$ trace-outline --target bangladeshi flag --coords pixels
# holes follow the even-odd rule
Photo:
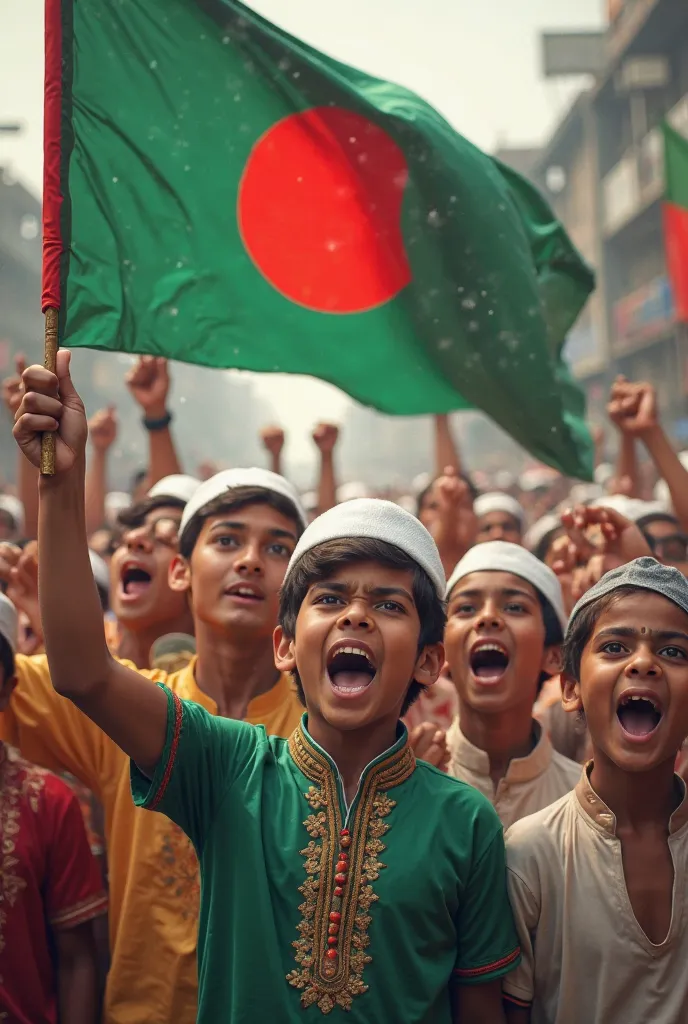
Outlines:
[[[688,322],[688,140],[664,122],[663,126],[665,146],[665,177],[666,187],[663,213],[667,266],[673,289],[677,321]]]
[[[593,286],[593,277],[538,192],[515,173],[485,155],[456,133],[438,113],[412,93],[336,62],[282,31],[234,0],[47,0],[44,307],[60,307],[60,343],[163,356],[209,366],[309,374],[332,382],[361,402],[391,414],[422,414],[480,407],[534,454],[572,475],[589,478],[593,463],[582,398],[560,356],[565,337]]]

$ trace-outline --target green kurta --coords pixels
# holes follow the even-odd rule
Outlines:
[[[519,950],[506,888],[502,827],[488,801],[474,789],[414,758],[403,725],[396,744],[366,767],[355,798],[348,809],[336,764],[307,734],[306,718],[289,740],[266,736],[264,728],[209,715],[204,709],[167,691],[169,707],[166,748],[152,782],[132,766],[132,788],[136,804],[164,812],[187,832],[199,855],[202,877],[202,901],[199,928],[199,1024],[315,1021],[327,1013],[355,1024],[450,1024],[449,980],[469,985],[500,977],[518,964]]]

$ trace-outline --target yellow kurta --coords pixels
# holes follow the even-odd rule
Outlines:
[[[46,656],[17,657],[18,682],[8,711],[0,716],[0,737],[19,747],[25,758],[53,770],[71,772],[93,791],[104,807],[110,886],[110,939],[112,958],[106,992],[104,1019],[107,1024],[195,1024],[197,995],[196,948],[199,901],[199,873],[195,852],[183,832],[162,814],[151,814],[134,806],[130,792],[129,759],[114,742],[72,704],[53,691]],[[295,729],[303,711],[290,678],[284,675],[271,690],[250,702],[245,721],[264,725],[269,734],[286,737]],[[185,669],[168,676],[162,672],[145,672],[151,680],[165,682],[179,697],[197,702],[214,715],[217,705],[198,688],[194,678],[195,659]]]

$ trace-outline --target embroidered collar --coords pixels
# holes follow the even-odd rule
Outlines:
[[[547,734],[536,721],[533,722],[537,737],[535,747],[526,757],[511,759],[504,780],[510,783],[521,783],[533,780],[545,772],[552,761],[552,746]],[[453,765],[460,766],[486,779],[490,777],[490,763],[488,754],[468,741],[461,731],[458,715],[454,720],[447,734],[447,741],[450,753],[450,774]]]
[[[379,755],[365,767],[359,780],[357,796],[364,790],[371,792],[376,789],[388,789],[399,785],[409,777],[415,768],[416,760],[408,741],[408,733],[404,724],[400,722],[398,739],[395,744]],[[338,767],[328,753],[310,736],[307,726],[307,714],[305,713],[289,741],[289,748],[293,761],[305,777],[315,783],[321,783],[324,777],[334,775],[337,780],[341,780]]]
[[[616,816],[593,789],[590,780],[590,775],[594,762],[590,760],[585,765],[575,791],[579,807],[592,822],[601,830],[614,837],[616,836]],[[669,819],[669,835],[674,834],[688,822],[688,796],[685,783],[680,776],[675,775],[682,794],[682,801]]]
[[[365,993],[368,987],[363,977],[366,966],[371,962],[368,931],[375,920],[370,908],[380,899],[372,886],[386,866],[380,858],[386,848],[383,840],[391,826],[387,820],[397,803],[386,792],[408,779],[415,769],[415,758],[409,746],[407,731],[402,724],[396,743],[372,761],[363,771],[353,803],[346,809],[340,774],[334,761],[309,735],[305,714],[289,741],[289,748],[295,767],[311,784],[303,796],[312,812],[303,823],[310,840],[301,850],[306,878],[298,890],[303,900],[298,907],[303,917],[296,927],[300,937],[293,942],[297,966],[287,976],[288,983],[300,991],[302,1008],[315,1004],[325,1016],[336,1006],[348,1012],[355,998]]]

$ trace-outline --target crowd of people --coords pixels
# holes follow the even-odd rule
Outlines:
[[[617,379],[607,409],[618,441],[616,466],[604,461],[608,438],[598,435],[595,484],[575,482],[541,466],[522,475],[469,473],[447,417],[436,416],[432,469],[417,492],[386,501],[369,489],[338,484],[336,426],[319,423],[312,436],[320,457],[318,487],[305,497],[282,474],[283,431],[270,426],[262,433],[268,468],[202,469],[185,475],[174,444],[166,360],[142,356],[127,377],[148,439],[148,463],[126,494],[108,489],[108,456],[118,433],[114,408],[87,417],[62,350],[55,373],[21,363],[2,389],[17,447],[17,480],[0,495],[0,1017],[17,1024],[175,1024],[343,1019],[381,1024],[681,1024],[688,1020],[688,925],[683,916],[688,850],[688,757],[688,453],[677,454],[661,423],[652,386]],[[56,431],[55,474],[39,477],[41,435]]]

